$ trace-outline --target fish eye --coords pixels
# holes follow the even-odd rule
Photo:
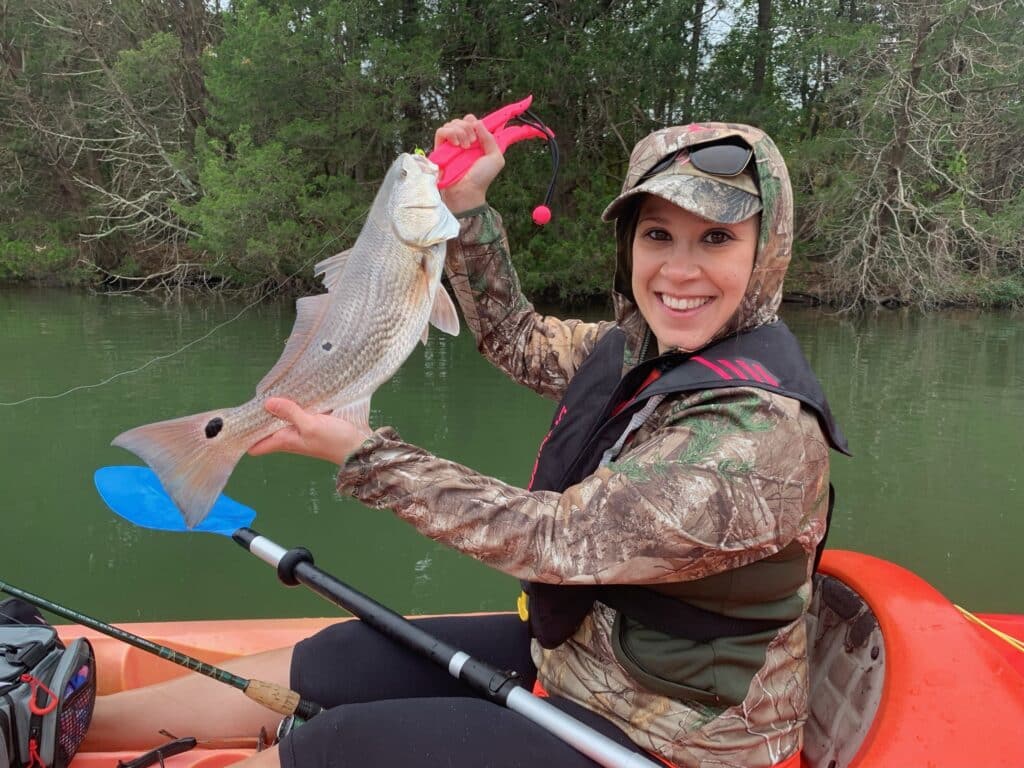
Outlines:
[[[408,170],[404,168],[402,168],[400,173],[400,177],[404,179],[408,177]]]

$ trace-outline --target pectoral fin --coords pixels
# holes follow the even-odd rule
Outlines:
[[[332,415],[346,419],[359,426],[369,430],[369,418],[371,398],[369,396],[365,398],[342,406],[332,412]]]
[[[443,332],[454,336],[459,334],[460,325],[455,306],[443,286],[439,285],[436,292],[429,322]],[[423,337],[424,343],[426,343],[428,324],[425,328]]]

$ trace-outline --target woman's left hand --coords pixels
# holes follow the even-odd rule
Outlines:
[[[276,452],[288,452],[323,459],[340,465],[370,436],[371,432],[345,419],[326,414],[311,413],[287,398],[274,397],[267,400],[264,406],[268,413],[290,424],[265,438],[248,450],[249,455],[258,456]]]

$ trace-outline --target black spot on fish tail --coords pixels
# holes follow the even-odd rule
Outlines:
[[[224,425],[223,420],[219,417],[215,417],[208,422],[205,427],[205,434],[207,438],[211,439],[220,433]]]
[[[325,351],[329,351],[331,350],[333,346],[331,342],[327,341],[323,342],[322,347]]]

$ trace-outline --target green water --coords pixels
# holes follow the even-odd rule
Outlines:
[[[8,289],[0,291],[0,403],[10,403],[104,381],[165,355],[143,370],[58,397],[0,406],[2,580],[111,621],[195,618],[330,615],[337,611],[305,590],[282,587],[271,569],[221,536],[142,531],[112,516],[92,488],[92,472],[103,465],[137,463],[132,455],[108,445],[120,431],[147,422],[243,402],[278,356],[294,319],[290,302],[264,302],[254,307],[218,300],[177,304],[147,298]],[[857,457],[833,459],[833,476],[839,496],[829,545],[877,554],[918,572],[954,600],[979,611],[1024,612],[1023,507],[1020,488],[1024,461],[1024,333],[1020,315],[966,312],[923,314],[896,312],[842,317],[812,309],[786,306],[783,313],[815,367]],[[254,527],[284,546],[306,545],[323,568],[403,613],[510,609],[518,589],[513,580],[430,541],[390,515],[337,497],[331,465],[298,457],[281,455],[241,461],[226,492],[259,512]],[[468,332],[454,339],[432,331],[428,347],[420,348],[373,400],[372,423],[394,425],[410,442],[513,483],[524,484],[553,405],[507,380],[478,356]],[[186,346],[242,312],[241,316],[179,353]]]

